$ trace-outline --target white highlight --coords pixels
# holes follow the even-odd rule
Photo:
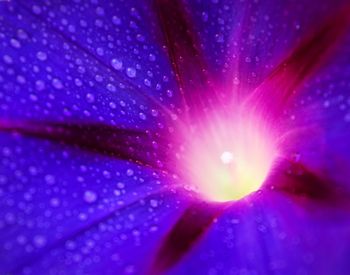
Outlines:
[[[228,151],[224,151],[221,155],[220,157],[221,161],[225,164],[230,164],[232,162],[234,158],[232,153]]]

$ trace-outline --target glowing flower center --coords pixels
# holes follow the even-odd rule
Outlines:
[[[187,148],[181,161],[181,164],[186,172],[186,177],[197,192],[203,197],[208,200],[222,202],[227,201],[238,200],[259,189],[266,178],[270,170],[276,154],[270,129],[266,129],[262,122],[247,116],[243,116],[235,119],[231,119],[216,115],[212,120],[203,122],[193,131],[187,130]]]
[[[233,160],[233,156],[231,152],[226,151],[222,153],[220,157],[221,161],[225,164],[228,164],[232,162]]]

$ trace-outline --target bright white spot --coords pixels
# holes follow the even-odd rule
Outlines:
[[[228,151],[224,151],[221,155],[220,157],[221,161],[225,164],[228,164],[232,162],[233,160],[233,155],[232,153]]]

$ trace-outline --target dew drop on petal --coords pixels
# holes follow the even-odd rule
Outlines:
[[[95,100],[95,96],[93,94],[89,93],[86,94],[86,99],[88,103],[93,103]]]
[[[47,241],[45,237],[45,236],[40,235],[36,235],[35,237],[34,235],[33,241],[34,245],[38,248],[41,248],[45,246]]]
[[[94,192],[90,190],[88,190],[84,192],[84,201],[88,203],[92,203],[96,201],[97,199],[97,194]]]
[[[26,32],[22,29],[18,29],[17,32],[17,37],[20,39],[24,40],[28,38],[28,36]]]
[[[151,53],[150,55],[149,53],[149,60],[152,61],[152,62],[156,60],[156,56],[155,55]]]
[[[151,202],[150,203],[151,207],[155,208],[158,207],[158,201],[153,199],[149,201]]]
[[[41,91],[45,89],[45,84],[42,80],[38,80],[35,82],[35,86],[36,90]]]
[[[109,85],[108,83],[106,87],[107,89],[108,90],[111,92],[115,92],[117,90],[115,86],[113,84],[109,83]]]
[[[132,176],[134,173],[135,172],[131,169],[127,169],[126,173],[128,177],[129,176]]]
[[[32,8],[33,13],[37,15],[41,13],[42,11],[40,7],[41,6],[35,5],[33,5]]]
[[[53,207],[58,207],[60,204],[60,200],[57,198],[52,198],[50,201],[50,205]]]
[[[16,39],[11,39],[10,42],[11,46],[18,49],[19,48],[21,47],[21,43]]]
[[[128,67],[130,68],[127,68],[126,72],[128,77],[132,78],[136,77],[136,69],[134,68]]]
[[[118,181],[117,186],[119,189],[123,189],[125,186],[125,184],[123,182],[119,182]]]
[[[47,54],[44,52],[40,51],[36,53],[36,55],[37,59],[41,61],[45,61],[47,58]]]
[[[146,120],[147,117],[146,116],[144,113],[140,112],[139,114],[139,118],[142,120]]]
[[[12,64],[13,62],[13,61],[12,57],[8,55],[4,55],[3,58],[4,62],[7,64]]]
[[[119,70],[121,70],[123,67],[123,62],[115,58],[111,60],[111,65],[114,69]]]
[[[151,112],[152,116],[157,117],[158,115],[158,111],[154,109],[152,109]]]
[[[62,84],[61,80],[60,80],[56,78],[55,77],[52,81],[52,84],[54,88],[59,90],[63,88],[63,84]]]
[[[122,24],[121,23],[121,19],[117,16],[113,16],[112,19],[113,24],[118,25]]]
[[[110,102],[109,105],[110,108],[112,109],[116,109],[117,106],[116,105],[114,102]]]
[[[55,177],[53,175],[47,174],[45,177],[45,182],[50,185],[55,184]]]

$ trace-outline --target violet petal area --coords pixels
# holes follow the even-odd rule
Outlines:
[[[0,275],[16,274],[147,275],[348,275],[350,271],[350,3],[346,0],[129,0],[65,0],[0,0]]]

